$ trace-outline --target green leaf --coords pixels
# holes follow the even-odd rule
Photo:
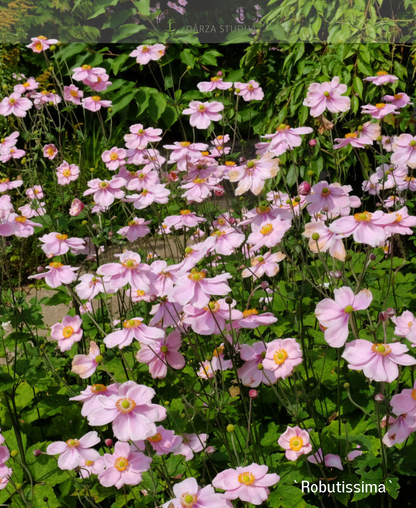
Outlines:
[[[111,118],[114,114],[123,109],[133,100],[138,90],[137,89],[128,92],[120,96],[114,101],[112,105],[113,110],[110,114],[109,112],[108,118]]]
[[[130,23],[132,24],[126,24],[121,26],[115,30],[113,35],[112,42],[115,43],[119,41],[127,38],[145,29],[145,25],[138,25],[134,23]]]
[[[98,7],[98,9],[87,19],[92,19],[100,15],[105,13],[106,9],[106,7],[111,6],[117,5],[118,1],[119,0],[96,0],[94,3],[94,7]]]
[[[144,16],[149,16],[150,14],[150,0],[140,0],[138,1],[134,1],[134,5],[135,5],[139,13]]]
[[[165,96],[161,93],[156,94],[158,95],[152,96],[150,98],[149,103],[148,112],[150,116],[153,121],[157,121],[160,118],[166,107],[166,100]]]
[[[55,306],[61,304],[67,305],[71,302],[71,298],[66,292],[62,291],[58,291],[51,297],[45,297],[47,298],[41,300],[41,304],[48,306]]]
[[[269,497],[268,502],[271,508],[306,508],[307,505],[305,501],[303,501],[303,493],[301,489],[296,487],[279,483],[276,489],[271,493]]]
[[[353,113],[356,114],[359,108],[359,101],[358,99],[354,94],[351,98],[351,108]]]
[[[115,60],[113,60],[111,67],[114,74],[115,75],[117,75],[124,63],[128,60],[129,56],[129,53],[122,53],[122,54],[118,56]]]
[[[204,64],[208,65],[212,65],[216,66],[217,64],[217,58],[218,56],[222,56],[222,54],[215,50],[209,50],[203,54],[200,61]]]
[[[192,68],[194,68],[195,60],[193,55],[190,50],[191,49],[185,48],[180,54],[181,61],[188,66]]]
[[[43,508],[47,506],[50,508],[56,508],[60,506],[60,504],[57,499],[52,487],[46,484],[42,485],[43,484],[36,484],[33,490],[34,506],[38,508]],[[47,504],[44,499],[44,498],[47,498]]]
[[[135,97],[138,108],[138,115],[141,115],[147,108],[149,104],[150,94],[148,93],[144,90],[140,89],[137,93]]]
[[[175,107],[170,105],[167,105],[164,111],[161,116],[162,119],[165,124],[168,128],[172,126],[178,119],[178,115],[177,111]]]
[[[353,79],[353,86],[354,92],[358,93],[361,100],[362,98],[363,100],[363,83],[361,79],[357,76],[356,75]]]

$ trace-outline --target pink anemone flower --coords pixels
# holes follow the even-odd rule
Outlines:
[[[274,323],[278,320],[272,313],[268,312],[261,314],[259,314],[257,310],[253,308],[243,311],[243,317],[237,321],[233,324],[233,328],[243,328],[252,329],[256,328],[260,326],[267,326]]]
[[[391,319],[396,326],[395,327],[394,334],[400,337],[404,337],[410,341],[416,347],[416,321],[414,316],[412,312],[405,310],[401,316],[393,316]]]
[[[248,244],[252,245],[251,249],[252,253],[257,251],[264,247],[272,248],[279,244],[287,231],[291,228],[291,220],[282,220],[279,216],[276,219],[266,224],[260,229],[251,233],[247,240]]]
[[[335,300],[327,298],[318,303],[315,310],[315,314],[320,324],[325,328],[324,337],[327,343],[332,347],[338,348],[343,346],[348,338],[350,317],[354,311],[363,310],[367,309],[370,305],[373,298],[372,294],[369,290],[365,289],[355,295],[350,287],[343,287],[334,290],[334,294]]]
[[[393,83],[397,82],[399,78],[393,75],[388,74],[388,72],[384,71],[378,71],[375,76],[364,78],[363,81],[366,81],[371,82],[377,86],[381,86],[388,83]]]
[[[288,125],[282,124],[276,128],[276,133],[264,135],[260,137],[270,140],[269,151],[272,151],[277,156],[281,155],[289,149],[290,150],[301,145],[302,141],[300,136],[312,133],[313,129],[309,127],[292,128]]]
[[[127,443],[121,442],[117,442],[114,447],[114,454],[105,453],[103,457],[105,468],[98,476],[99,482],[105,487],[110,487],[115,486],[118,490],[125,485],[129,485],[134,486],[139,484],[142,480],[142,473],[149,470],[152,459],[146,456],[142,453],[133,448]]]
[[[157,433],[155,435],[150,437],[145,440],[150,443],[157,456],[166,455],[172,452],[177,449],[182,442],[182,437],[175,435],[174,431],[166,429],[162,426],[156,426]],[[134,443],[138,448],[144,451],[145,449],[145,443],[143,439]]]
[[[142,124],[136,124],[129,127],[130,134],[127,134],[123,137],[126,143],[126,147],[130,149],[135,149],[146,146],[150,143],[155,143],[162,140],[161,139],[162,130],[150,127],[145,129]]]
[[[222,119],[222,116],[218,113],[224,109],[224,105],[219,102],[207,102],[191,101],[188,108],[183,110],[182,114],[186,115],[190,115],[190,125],[199,129],[207,129],[210,125],[212,121],[218,121]]]
[[[201,335],[216,335],[220,334],[224,331],[226,322],[231,319],[232,320],[240,319],[244,316],[242,312],[233,308],[237,303],[233,300],[230,305],[225,302],[225,299],[221,299],[217,301],[210,301],[208,305],[201,309],[188,304],[184,308],[185,315],[183,321],[184,323],[189,324],[194,332]]]
[[[309,204],[307,207],[308,212],[312,215],[321,211],[326,211],[334,214],[339,213],[342,208],[349,206],[350,200],[348,193],[345,188],[344,188],[338,184],[329,184],[325,181],[321,181],[312,187],[312,193],[307,196],[306,200]]]
[[[108,397],[99,395],[97,399],[101,407],[93,410],[88,416],[89,425],[98,426],[106,425],[111,422],[114,436],[121,441],[140,440],[156,435],[156,427],[154,422],[161,421],[166,418],[166,409],[159,405],[150,403],[155,395],[155,390],[146,386],[137,384],[133,381],[128,381],[119,386],[119,393]]]
[[[145,219],[141,218],[134,217],[128,224],[126,227],[124,227],[116,232],[126,238],[129,242],[133,242],[139,238],[142,238],[151,232],[148,226],[152,221],[145,221]]]
[[[197,84],[197,87],[199,91],[204,92],[206,93],[211,92],[217,89],[220,90],[227,90],[233,87],[233,83],[231,82],[224,82],[220,76],[215,76],[210,78],[210,81],[206,82],[201,82]]]
[[[135,57],[138,64],[145,65],[152,61],[156,61],[163,57],[166,51],[166,47],[162,44],[156,44],[152,45],[141,45],[136,48],[129,56],[131,57]]]
[[[43,147],[43,153],[44,157],[50,160],[53,160],[56,156],[58,153],[58,151],[55,145],[53,144],[48,144]]]
[[[238,370],[238,376],[244,386],[255,387],[259,386],[262,383],[268,385],[277,381],[273,372],[265,368],[259,369],[258,366],[263,363],[266,355],[266,345],[262,342],[259,341],[252,344],[253,345],[244,344],[241,346],[240,357],[245,363]]]
[[[122,178],[117,177],[113,177],[110,181],[106,180],[94,179],[87,183],[89,189],[83,193],[84,196],[88,195],[93,194],[94,198],[94,202],[98,205],[103,207],[107,207],[111,205],[116,199],[120,199],[124,197],[125,193],[120,188],[126,185],[126,181]]]
[[[46,268],[47,271],[42,273],[27,277],[30,279],[40,279],[44,278],[47,285],[54,289],[58,287],[62,284],[69,284],[73,282],[77,279],[77,275],[73,272],[79,270],[79,267],[72,267],[68,265],[64,265],[59,262],[52,262]]]
[[[316,454],[311,455],[307,457],[308,462],[315,464],[320,464],[324,461],[325,466],[329,468],[336,468],[342,471],[343,469],[341,458],[337,455],[331,454],[327,454],[323,456],[321,447]]]
[[[102,360],[100,349],[94,341],[91,341],[88,355],[80,354],[75,355],[72,361],[72,372],[78,375],[82,379],[86,379],[92,376],[96,370],[99,364]]]
[[[328,252],[332,257],[341,261],[345,261],[346,251],[342,240],[342,236],[331,232],[325,224],[317,222],[312,223],[305,224],[305,230],[302,235],[309,239],[309,247],[312,252],[317,254],[318,253]],[[318,235],[318,239],[314,240],[312,236],[316,234]]]
[[[270,277],[272,277],[278,274],[280,269],[278,263],[285,259],[286,255],[281,252],[273,253],[270,251],[263,255],[255,257],[250,260],[251,268],[245,268],[242,272],[242,277],[245,278],[249,277],[253,277],[254,280],[259,279],[265,274]]]
[[[391,399],[390,404],[391,404],[393,413],[397,415],[409,414],[411,416],[416,416],[416,380],[413,385],[413,389],[404,389],[398,394],[394,395]]]
[[[379,210],[373,213],[366,211],[354,214],[353,216],[342,217],[334,221],[329,227],[331,232],[341,235],[345,238],[353,235],[354,241],[374,247],[378,246],[384,242],[386,238],[386,234],[385,227],[395,221],[395,217]]]
[[[302,362],[302,351],[295,339],[289,338],[284,339],[278,339],[266,344],[266,355],[263,362],[264,368],[273,372],[273,376],[277,379],[281,378],[285,379],[293,373],[293,369]]]
[[[17,117],[23,118],[27,115],[27,111],[31,108],[33,104],[28,98],[22,97],[20,93],[14,92],[9,97],[5,97],[0,103],[0,115],[7,116],[13,114]]]
[[[161,379],[167,376],[168,366],[176,370],[183,369],[185,365],[185,359],[183,355],[178,352],[182,344],[181,336],[179,331],[173,331],[165,338],[159,338],[149,345],[141,344],[141,348],[136,355],[136,359],[141,363],[146,363],[149,367],[149,372],[153,379]]]
[[[82,99],[85,93],[76,86],[72,84],[69,86],[65,86],[64,89],[64,99],[69,102],[71,102],[76,105],[80,105]]]
[[[50,46],[58,43],[59,41],[56,39],[47,39],[47,37],[41,36],[36,36],[38,37],[31,38],[31,43],[25,46],[28,48],[32,49],[32,51],[36,53],[40,53],[45,50],[49,49]]]
[[[378,119],[383,119],[386,115],[391,114],[399,114],[395,105],[391,104],[382,103],[378,103],[375,105],[368,104],[361,107],[361,109],[363,114],[370,114],[373,118]]]
[[[32,91],[37,89],[39,87],[39,83],[32,77],[25,82],[14,86],[14,92],[21,93],[19,94],[23,94],[26,92]]]
[[[164,219],[164,223],[171,227],[175,229],[181,229],[184,227],[190,227],[188,228],[194,227],[201,223],[206,222],[206,218],[198,217],[195,212],[188,210],[180,210],[180,215],[169,216]]]
[[[394,105],[399,109],[404,107],[408,105],[413,105],[409,96],[406,94],[404,92],[392,95],[385,95],[383,98],[384,101],[390,103]]]
[[[234,253],[235,249],[242,245],[245,240],[244,234],[240,233],[234,228],[230,227],[225,229],[214,231],[210,236],[204,243],[208,248],[208,252],[214,252],[217,254],[224,256],[228,256]]]
[[[404,345],[399,343],[389,344],[374,344],[366,340],[359,339],[353,341],[345,346],[345,350],[342,356],[348,363],[348,368],[352,370],[362,370],[365,376],[372,381],[390,383],[397,379],[399,372],[398,365],[403,365],[407,366],[416,364],[416,360],[407,354],[408,348]]]
[[[100,442],[100,439],[96,431],[90,431],[78,440],[79,439],[70,439],[65,442],[61,441],[51,443],[47,448],[46,453],[49,455],[59,455],[58,462],[58,467],[63,470],[72,470],[78,466],[79,466],[82,459],[95,461],[100,458],[99,452],[91,448]]]
[[[275,159],[265,156],[261,159],[249,160],[245,165],[231,170],[228,174],[229,180],[232,182],[239,182],[238,186],[235,192],[236,196],[243,194],[249,190],[255,195],[259,195],[263,189],[265,184],[265,181],[274,177],[279,172],[279,166],[278,159]]]
[[[97,273],[100,275],[108,276],[109,278],[110,287],[114,289],[118,289],[129,284],[134,288],[141,288],[144,290],[148,291],[152,283],[156,278],[149,265],[142,263],[140,255],[131,251],[124,251],[119,257],[120,263],[109,263],[102,265],[98,268]]]
[[[225,494],[222,494],[223,498],[231,500],[238,499],[244,502],[250,503],[254,505],[260,505],[267,500],[270,492],[268,487],[276,485],[281,478],[275,473],[267,474],[269,466],[252,463],[250,465],[233,469],[228,469],[219,473],[212,481],[213,487],[225,490]]]
[[[62,352],[70,350],[75,342],[78,342],[82,339],[83,333],[81,326],[82,324],[82,319],[78,316],[68,316],[68,315],[63,318],[62,323],[57,323],[51,326],[51,338],[58,341],[58,346]]]
[[[104,151],[101,157],[106,166],[110,171],[114,171],[125,164],[126,150],[122,148],[113,147],[111,150]]]
[[[135,194],[128,196],[123,200],[126,202],[132,202],[134,208],[140,210],[148,207],[153,203],[157,203],[164,204],[168,203],[169,199],[170,191],[164,184],[155,184],[149,189],[143,189],[141,194]]]
[[[85,64],[80,67],[73,69],[74,75],[71,77],[76,81],[83,81],[88,79],[90,82],[94,83],[98,82],[98,76],[106,74],[106,69],[98,67],[94,68],[91,65]]]
[[[416,416],[407,414],[403,414],[395,418],[389,416],[389,429],[383,437],[382,441],[387,447],[391,447],[397,444],[403,443],[416,429]],[[382,423],[388,418],[384,417]]]
[[[65,254],[69,251],[73,254],[77,254],[79,250],[82,250],[85,246],[85,240],[78,238],[68,238],[68,235],[64,234],[60,234],[56,232],[52,232],[39,238],[40,241],[44,244],[41,248],[43,252],[47,255],[59,256]]]
[[[58,182],[58,184],[63,185],[67,185],[71,182],[77,180],[80,174],[79,167],[74,164],[69,164],[68,162],[64,161],[61,165],[57,167],[56,171]]]
[[[202,451],[206,446],[206,442],[208,438],[208,435],[203,433],[201,434],[191,434],[183,433],[182,438],[182,442],[176,449],[173,453],[173,455],[182,455],[185,457],[185,461],[188,461],[192,459],[195,453]]]
[[[286,458],[291,461],[295,461],[303,454],[307,455],[312,451],[312,447],[310,443],[309,433],[305,430],[303,430],[297,426],[293,427],[288,426],[286,431],[278,438],[278,443],[282,448],[286,450],[285,453]]]
[[[91,475],[97,475],[103,471],[105,466],[103,457],[101,457],[95,461],[82,459],[79,464],[80,472],[79,470],[80,477],[86,479],[91,477]]]
[[[199,487],[195,478],[188,478],[183,481],[174,485],[173,488],[173,492],[176,497],[162,505],[162,508],[188,508],[211,508],[215,506],[217,508],[231,508],[231,503],[224,498],[222,494],[216,493],[214,489],[210,484],[202,488]]]
[[[314,117],[318,117],[324,113],[327,108],[332,113],[347,112],[350,108],[350,97],[341,97],[347,90],[347,85],[339,83],[339,77],[335,76],[331,82],[326,82],[322,84],[316,83],[312,83],[309,87],[307,96],[303,102],[303,105],[311,108],[310,114]]]
[[[247,83],[234,82],[234,86],[235,90],[235,94],[242,97],[246,102],[254,100],[263,100],[264,96],[264,93],[258,82],[251,80]]]
[[[96,276],[92,274],[83,274],[79,279],[80,283],[76,286],[75,290],[80,299],[86,299],[90,301],[94,299],[99,293],[104,293],[111,294],[116,292],[116,290],[111,288],[109,282],[108,277]]]
[[[168,299],[162,299],[162,301],[153,306],[149,314],[153,316],[148,326],[160,325],[165,328],[169,326],[176,326],[180,320],[182,311],[182,306],[177,303],[173,303],[168,301]]]
[[[365,148],[365,146],[374,144],[370,138],[363,135],[359,136],[358,132],[351,132],[353,133],[348,133],[342,138],[335,138],[334,141],[339,144],[333,146],[334,149],[338,149],[343,148],[349,145],[355,148]]]
[[[143,322],[142,318],[134,317],[123,322],[123,329],[111,333],[105,337],[104,342],[107,347],[111,348],[117,346],[121,349],[126,346],[130,345],[134,339],[135,339],[144,344],[154,344],[156,339],[164,338],[165,332],[158,328],[146,326]]]
[[[187,199],[188,203],[191,203],[195,202],[200,203],[212,195],[212,192],[220,190],[220,187],[216,184],[218,184],[218,179],[210,178],[207,179],[198,177],[193,180],[192,181],[181,186],[181,188],[186,190],[182,197]]]
[[[394,212],[391,212],[393,216],[396,215],[396,220],[392,223],[386,226],[385,230],[387,235],[399,234],[406,235],[412,235],[414,230],[410,229],[416,227],[416,217],[408,215],[408,210],[406,206]]]
[[[98,400],[98,396],[102,396],[106,397],[118,394],[118,385],[114,384],[108,386],[108,387],[102,384],[94,384],[91,386],[89,386],[78,395],[69,399],[81,402],[82,404],[81,415],[86,418],[91,412],[98,408],[102,407]]]
[[[391,162],[396,165],[406,164],[412,168],[416,168],[416,136],[414,137],[410,134],[402,134],[395,138],[392,147],[394,152],[391,157]]]
[[[97,112],[98,111],[103,107],[107,108],[111,107],[112,103],[111,101],[107,100],[102,100],[100,96],[95,95],[90,97],[84,98],[82,99],[81,103],[84,108],[89,110],[93,112]]]
[[[175,286],[168,296],[171,301],[175,301],[181,305],[192,304],[194,307],[202,309],[208,305],[211,296],[215,295],[226,296],[231,290],[226,281],[232,277],[228,272],[214,277],[210,279],[206,278],[206,274],[193,268],[189,275],[186,274],[179,278]]]

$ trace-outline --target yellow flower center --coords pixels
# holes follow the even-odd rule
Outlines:
[[[352,306],[350,305],[349,305],[345,307],[344,312],[348,314],[351,314],[354,310]]]
[[[70,439],[66,441],[67,446],[71,448],[76,448],[80,446],[80,443],[78,439]]]
[[[153,436],[146,439],[150,442],[158,442],[162,440],[162,437],[160,433],[158,433]]]
[[[123,327],[129,329],[136,328],[140,326],[141,325],[141,321],[136,319],[132,319],[128,320],[123,323]]]
[[[122,266],[129,269],[136,269],[137,265],[136,261],[132,260],[133,259],[128,259],[122,263]]]
[[[56,237],[58,240],[63,241],[67,239],[68,237],[68,235],[64,234],[57,234]]]
[[[63,267],[64,265],[62,263],[58,262],[53,262],[49,264],[50,267],[54,269],[58,269]]]
[[[78,97],[78,91],[76,90],[71,90],[70,93],[71,96],[74,97]]]
[[[414,181],[415,179],[415,177],[406,176],[405,179],[405,181],[410,182],[410,181]]]
[[[195,281],[198,281],[205,278],[206,276],[204,272],[200,272],[196,271],[188,275],[188,279]]]
[[[137,296],[141,297],[145,295],[146,294],[145,291],[138,289],[136,292]]]
[[[354,217],[355,221],[360,222],[367,222],[371,221],[372,215],[372,214],[366,211],[362,213],[360,213],[354,214]]]
[[[121,398],[123,399],[119,399],[116,403],[116,407],[122,414],[129,413],[136,407],[136,405],[135,401],[129,398]]]
[[[302,448],[303,444],[303,440],[302,438],[298,436],[295,436],[290,439],[289,444],[290,448],[294,451],[298,451]]]
[[[382,344],[374,344],[372,347],[372,351],[378,354],[385,356],[389,355],[392,352],[390,347],[388,345]]]
[[[92,96],[91,99],[96,102],[100,101],[101,100],[100,96]]]
[[[349,133],[345,135],[345,138],[357,138],[358,135],[355,133]]]
[[[223,354],[224,350],[224,346],[220,346],[220,347],[214,350],[213,355],[213,356],[218,357],[219,357]]]
[[[272,232],[273,228],[273,225],[269,223],[267,224],[261,228],[260,232],[262,233],[260,234],[266,235]]]
[[[246,318],[252,315],[257,315],[258,313],[259,312],[255,309],[250,309],[243,311],[243,315],[245,319]]]
[[[42,43],[37,43],[35,46],[35,48],[39,51],[43,49],[43,47]]]
[[[238,481],[243,484],[248,485],[249,485],[253,484],[255,480],[255,476],[252,473],[248,472],[242,472],[238,477]]]
[[[276,128],[276,132],[277,131],[289,130],[290,128],[290,126],[286,124],[282,124],[280,125]]]
[[[236,162],[230,161],[226,161],[225,164],[227,166],[235,166],[236,164]]]
[[[180,502],[183,507],[186,508],[190,508],[196,503],[197,499],[197,498],[196,494],[184,493],[180,498]]]
[[[14,104],[16,101],[16,99],[12,98],[10,98],[9,101],[10,104]]]
[[[191,145],[191,143],[187,141],[182,141],[181,143],[180,141],[180,146],[185,147],[187,147]]]
[[[277,364],[283,364],[288,356],[287,351],[283,349],[280,349],[275,352],[273,356],[274,362]]]
[[[330,195],[331,194],[331,190],[329,188],[325,187],[324,187],[321,192],[321,196],[326,197]]]
[[[63,329],[62,333],[65,339],[69,338],[73,335],[74,331],[72,327],[70,326],[68,326]]]
[[[415,400],[416,400],[416,389],[413,389],[411,393],[412,398]]]
[[[187,215],[192,213],[191,210],[181,210],[180,213],[182,215]]]
[[[71,170],[69,169],[64,169],[62,173],[63,175],[63,176],[67,177],[71,176]]]
[[[27,219],[25,218],[27,217],[20,216],[18,217],[17,218],[16,216],[15,221],[21,223],[25,223]]]
[[[382,109],[387,105],[383,103],[382,103],[378,103],[374,106],[378,109]]]
[[[403,95],[401,94],[394,94],[394,98],[395,100],[399,100],[401,99]]]
[[[388,72],[384,71],[380,71],[376,72],[376,75],[380,76],[387,75],[388,75]]]
[[[396,214],[396,221],[394,222],[400,222],[402,219],[402,215],[401,215],[397,213]]]
[[[113,160],[117,160],[118,158],[118,154],[114,152],[112,154],[111,152],[110,159]]]
[[[85,64],[81,66],[82,70],[90,70],[92,67],[89,65]]]
[[[105,392],[107,389],[107,387],[105,385],[101,384],[95,384],[91,386],[90,391],[96,394]]]
[[[198,184],[205,183],[206,181],[206,180],[201,178],[197,178],[193,180],[193,183]]]
[[[51,156],[54,154],[54,149],[52,148],[48,148],[47,150],[47,154]]]
[[[103,181],[101,182],[100,182],[99,186],[103,189],[108,188],[110,186],[109,182]]]
[[[271,207],[266,205],[267,206],[262,206],[256,207],[256,211],[258,215],[259,214],[268,213],[271,209]]]
[[[216,82],[220,80],[220,77],[216,76],[215,77],[211,77],[211,81],[214,82]]]
[[[29,82],[25,82],[24,84],[23,82],[23,87],[26,88],[30,86],[30,83]]]
[[[124,471],[128,467],[129,463],[126,457],[120,457],[118,458],[117,458],[114,464],[114,466],[117,470],[121,472]]]
[[[202,104],[198,106],[198,110],[201,112],[204,112],[206,109],[206,107]]]
[[[86,466],[93,466],[94,462],[95,461],[90,460],[86,460],[85,463]]]

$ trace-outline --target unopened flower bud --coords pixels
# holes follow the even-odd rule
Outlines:
[[[49,499],[47,499],[49,498],[45,496],[43,499],[44,502],[47,503]]]
[[[380,403],[383,402],[384,399],[384,395],[380,393],[378,394],[374,397],[375,401]]]
[[[91,167],[93,168],[90,168],[90,172],[95,172],[95,168]]]
[[[231,297],[227,297],[225,300],[225,302],[227,305],[231,305],[233,303],[233,299]]]
[[[343,418],[342,421],[343,424],[347,424],[348,422],[349,421],[345,418]]]
[[[235,426],[231,424],[230,423],[227,427],[227,432],[231,432],[230,433],[235,431]]]
[[[38,267],[37,268],[37,273],[42,273],[44,270],[45,269],[41,266],[40,266]]]
[[[261,363],[260,362],[257,366],[258,370],[264,370],[263,364]]]
[[[168,400],[164,402],[165,406],[169,406],[170,404],[170,400],[169,402]]]
[[[352,260],[352,256],[348,254],[345,256],[345,261],[350,261]]]
[[[218,78],[219,77],[223,76],[223,72],[222,71],[218,71],[217,74]]]
[[[299,194],[302,195],[307,195],[309,194],[311,190],[311,186],[308,182],[304,181],[299,186]]]
[[[217,92],[214,96],[217,98],[221,97],[220,96],[219,92],[218,94]]]
[[[22,165],[26,164],[27,160],[26,157],[23,157],[21,161]]]
[[[249,397],[253,399],[258,397],[258,393],[257,390],[253,389],[252,388],[249,392]]]
[[[261,288],[264,290],[265,290],[269,287],[269,283],[267,281],[263,281],[261,284]]]
[[[43,452],[39,449],[35,449],[33,453],[35,457],[39,457],[42,453]]]
[[[191,70],[192,67],[188,65],[187,68],[187,70]]]
[[[21,483],[17,483],[15,487],[16,489],[17,490],[21,490],[23,486]]]
[[[350,388],[350,384],[348,383],[344,383],[344,385],[343,385],[345,389],[349,389]]]
[[[394,317],[396,314],[396,312],[394,308],[387,308],[386,310],[386,314],[390,317]]]
[[[86,224],[87,226],[88,222],[87,220],[83,220],[81,224],[85,226]]]
[[[113,440],[111,439],[106,439],[105,441],[105,445],[109,448],[111,448],[113,445]]]
[[[377,139],[378,142],[382,141],[382,136],[378,136]]]
[[[113,112],[113,108],[109,107],[108,109],[108,113],[112,113]]]
[[[237,88],[235,90],[236,93],[240,93],[241,91],[241,89]]]
[[[52,52],[56,50],[56,46],[55,45],[51,45],[53,46],[50,46],[50,51],[52,51]]]
[[[309,145],[312,147],[316,146],[317,142],[317,140],[316,139],[313,139],[309,140]]]
[[[308,176],[312,177],[313,175],[314,177],[315,172],[314,174],[314,171],[310,170],[309,172],[308,170],[308,174],[307,172]]]
[[[18,451],[16,450],[12,450],[10,454],[12,458],[13,456],[13,458],[16,457],[18,455]]]
[[[186,414],[184,413],[181,414],[181,419],[185,419],[186,418]]]
[[[97,363],[101,363],[103,360],[103,356],[101,355],[97,355],[95,358],[95,362]]]
[[[376,255],[372,253],[373,254],[370,254],[369,258],[371,261],[375,261],[376,259]]]
[[[380,322],[386,322],[388,320],[388,316],[386,312],[382,311],[384,312],[380,312],[378,318]]]

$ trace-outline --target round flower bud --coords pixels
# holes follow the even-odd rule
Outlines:
[[[384,322],[388,321],[389,316],[388,316],[386,312],[382,311],[384,312],[380,312],[378,318],[380,322]]]
[[[113,446],[113,440],[111,439],[106,439],[105,441],[105,445],[110,448]]]
[[[44,270],[45,269],[41,266],[40,266],[38,267],[37,268],[37,273],[42,273]]]
[[[52,51],[52,52],[56,50],[56,46],[55,45],[51,45],[53,46],[50,46],[50,51]]]
[[[170,401],[166,401],[164,402],[165,406],[169,406],[170,405]]]
[[[320,236],[318,233],[313,233],[312,235],[312,239],[315,241],[319,240]]]
[[[188,65],[187,68],[187,70],[191,70],[192,67]]]
[[[226,302],[229,306],[230,305],[233,303],[233,299],[231,297],[227,297],[225,300],[225,304]]]
[[[348,254],[345,256],[345,261],[350,261],[352,260],[352,256]]]
[[[97,355],[95,358],[95,362],[97,363],[101,363],[103,360],[103,356],[101,355]]]
[[[186,418],[186,414],[184,413],[181,414],[181,419],[185,419]]]
[[[214,96],[217,98],[221,97],[220,96],[219,92],[218,94],[217,92]]]
[[[95,172],[95,168],[90,168],[90,172]]]
[[[223,72],[222,71],[218,71],[217,74],[218,78],[219,77],[223,76]]]
[[[88,223],[88,221],[87,220],[83,220],[81,224],[83,225],[87,225]]]
[[[27,160],[26,157],[23,157],[21,161],[22,165],[26,164]]]
[[[296,196],[294,199],[295,202],[298,203],[302,200],[301,199],[299,196]]]
[[[313,139],[309,140],[309,145],[312,147],[316,146],[317,142],[317,140],[316,139]]]
[[[39,449],[35,449],[33,453],[35,457],[39,457],[42,453],[43,452]]]
[[[23,486],[21,483],[17,483],[15,486],[16,490],[21,490]]]
[[[261,284],[261,288],[265,290],[266,289],[269,287],[269,283],[267,281],[263,281]]]
[[[378,142],[382,141],[382,136],[378,136],[377,139]]]
[[[236,88],[235,91],[236,93],[240,93],[242,91],[238,88]]]
[[[258,370],[264,370],[264,367],[262,363],[259,363],[257,366]]]
[[[47,498],[49,497],[44,497],[43,500],[46,504],[47,503],[49,499]]]
[[[387,307],[386,312],[389,317],[394,317],[396,314],[396,312],[394,308],[388,308]]]
[[[253,399],[258,397],[258,391],[254,389],[251,389],[249,392],[249,397]]]
[[[344,419],[343,417],[342,422],[344,424],[348,423],[348,421],[345,417]]]
[[[230,433],[235,431],[235,426],[231,424],[230,423],[227,427],[227,432],[231,432]]]
[[[384,398],[384,395],[382,394],[377,394],[374,398],[376,402],[380,402],[379,403],[383,402]]]
[[[334,277],[337,281],[338,280],[342,278],[342,272],[340,271],[335,271],[334,273]]]
[[[113,108],[111,107],[109,107],[108,110],[109,113],[112,113],[113,112]]]
[[[308,170],[308,174],[307,172],[308,176],[312,177],[313,175],[314,177],[315,172],[314,174],[314,171],[310,170],[309,172]]]
[[[374,254],[370,254],[369,258],[371,261],[375,261],[376,259],[376,255]]]
[[[344,383],[344,385],[343,385],[345,389],[349,389],[350,388],[350,384],[348,383]]]
[[[311,186],[308,182],[304,181],[299,186],[299,194],[302,195],[307,195],[309,194],[311,190]]]
[[[18,451],[15,449],[16,450],[12,450],[10,454],[12,458],[13,456],[13,458],[16,457],[18,455]]]

